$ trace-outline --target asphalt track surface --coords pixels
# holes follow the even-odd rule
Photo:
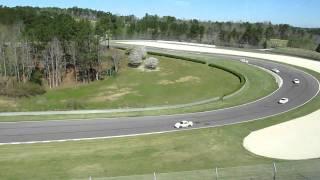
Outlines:
[[[280,70],[279,76],[283,79],[283,83],[282,87],[272,94],[266,97],[254,102],[234,107],[211,111],[176,115],[149,116],[141,117],[132,117],[112,118],[100,119],[48,121],[30,122],[0,123],[0,144],[16,144],[60,141],[73,140],[109,138],[123,136],[131,136],[140,134],[159,133],[161,132],[176,131],[173,127],[176,122],[183,120],[194,121],[194,127],[189,129],[204,128],[233,124],[261,119],[283,113],[301,106],[311,100],[319,92],[319,83],[314,77],[300,70],[294,68],[290,66],[277,63],[266,60],[248,58],[250,63],[267,69],[276,68]],[[289,102],[282,105],[278,104],[278,100],[284,97],[289,98]],[[230,60],[239,59],[241,57],[218,55]],[[295,86],[291,81],[295,78],[300,79],[301,83]]]

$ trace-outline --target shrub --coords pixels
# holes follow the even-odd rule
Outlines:
[[[30,82],[26,82],[28,83],[11,83],[8,85],[0,89],[0,95],[2,95],[12,97],[28,97],[43,94],[46,92],[43,86]]]
[[[159,61],[158,59],[153,57],[150,57],[146,59],[145,62],[145,67],[149,69],[156,69],[158,65]]]
[[[132,67],[136,67],[138,66],[142,63],[143,59],[145,59],[147,55],[147,51],[146,51],[145,47],[137,47],[135,48],[130,51],[129,60],[129,65],[134,66]]]
[[[240,82],[240,86],[243,86],[241,85],[245,84],[246,80],[246,78],[241,74],[225,67],[214,64],[208,64],[208,66],[215,68],[217,68],[223,70],[232,74],[238,77],[238,78]]]
[[[230,69],[223,66],[218,65],[214,64],[208,64],[209,67],[217,68],[223,70],[232,74],[238,77],[238,78],[240,82],[239,87],[233,91],[228,94],[223,94],[222,98],[221,96],[220,99],[221,100],[223,100],[225,97],[234,93],[244,86],[244,85],[246,82],[246,78],[241,74]]]
[[[39,68],[37,68],[33,70],[30,77],[30,81],[36,84],[41,85],[42,85],[42,82],[43,74]]]
[[[191,58],[180,56],[169,54],[162,53],[156,52],[149,52],[147,53],[151,55],[162,56],[172,58],[182,60],[189,61],[202,64],[206,64],[206,62],[201,60]]]
[[[69,109],[75,110],[82,109],[85,107],[83,103],[81,101],[75,100],[68,100],[66,103],[66,107]]]
[[[293,37],[291,38],[290,39],[288,43],[288,47],[304,49],[310,50],[314,50],[316,47],[316,45],[314,41],[312,40],[314,39],[300,37],[298,38]]]
[[[130,54],[128,58],[129,64],[130,66],[137,67],[142,63],[142,57],[140,53],[138,52],[140,51],[133,50]]]

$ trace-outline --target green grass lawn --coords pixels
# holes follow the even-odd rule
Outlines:
[[[262,164],[267,163],[271,164],[275,160],[261,157],[254,155],[245,150],[242,145],[242,139],[252,131],[283,122],[309,113],[317,109],[320,105],[320,95],[304,106],[284,114],[262,120],[234,125],[197,130],[182,131],[164,134],[123,138],[118,138],[103,140],[39,144],[27,145],[10,145],[0,146],[0,177],[3,179],[36,179],[63,179],[95,177],[116,176],[140,174],[148,174],[154,172],[166,172],[185,171],[199,169],[204,169]],[[319,79],[320,75],[313,72],[309,72]]]
[[[296,48],[274,48],[276,49],[272,49],[270,52],[282,54],[296,56],[304,58],[312,59],[320,61],[320,53],[317,53],[319,52],[304,49]]]
[[[277,85],[274,80],[273,76],[260,69],[253,67],[243,63],[237,62],[227,61],[220,58],[207,55],[198,55],[183,53],[185,54],[178,54],[176,55],[191,57],[205,60],[210,63],[214,63],[218,65],[224,66],[228,68],[237,72],[241,72],[247,79],[245,87],[241,92],[232,98],[206,104],[189,107],[174,109],[161,110],[140,112],[120,113],[96,114],[74,115],[58,115],[36,116],[29,116],[7,117],[0,117],[0,121],[4,121],[39,120],[45,120],[52,119],[56,120],[63,119],[75,119],[98,118],[112,117],[127,116],[142,116],[151,115],[172,114],[194,112],[217,109],[227,107],[238,105],[252,101],[265,96],[277,89]],[[204,74],[205,78],[206,79],[210,80],[215,77],[209,77],[218,69],[211,69],[204,65],[193,63],[191,63],[201,69],[206,69],[209,71],[208,74]],[[205,92],[209,90],[199,87],[203,97]],[[190,93],[189,89],[183,89],[184,93]],[[191,62],[180,61],[177,63],[185,63],[189,64]],[[208,92],[208,97],[210,97],[210,92]]]
[[[51,90],[44,94],[39,96],[19,99],[0,98],[0,111],[30,111],[84,109],[104,109],[134,107],[146,107],[164,105],[183,104],[215,97],[220,97],[233,91],[239,88],[240,83],[238,78],[230,73],[219,69],[209,67],[205,65],[164,57],[158,57],[160,60],[159,71],[147,72],[143,72],[137,69],[123,66],[119,75],[109,78],[105,80],[92,83],[71,88],[63,88]]]
[[[0,146],[0,177],[3,179],[18,179],[22,177],[25,179],[62,179],[96,177],[143,174],[151,173],[155,171],[160,172],[168,172],[181,171],[219,167],[226,167],[250,165],[270,163],[276,160],[256,156],[245,150],[242,146],[242,139],[252,131],[295,118],[315,110],[320,106],[320,96],[319,96],[305,106],[282,115],[258,121],[222,127],[177,132],[164,134],[125,138],[117,138],[113,139],[75,142],[54,143],[27,145],[10,145]],[[320,79],[320,75],[316,76]]]

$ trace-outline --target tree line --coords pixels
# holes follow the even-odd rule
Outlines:
[[[103,37],[108,32],[115,39],[160,39],[167,40],[190,41],[226,46],[243,47],[264,47],[267,40],[274,39],[279,39],[288,40],[288,46],[292,47],[310,49],[315,50],[320,40],[320,28],[304,28],[294,27],[287,24],[273,24],[269,22],[254,23],[244,22],[223,22],[201,21],[195,19],[189,20],[178,19],[171,16],[159,16],[146,14],[143,18],[138,18],[133,15],[122,16],[106,12],[74,7],[65,9],[59,8],[45,8],[23,7],[8,8],[2,7],[0,13],[9,15],[0,17],[0,22],[6,21],[14,22],[21,17],[28,22],[34,13],[49,14],[69,15],[74,19],[89,20],[95,27],[94,33]],[[47,30],[41,31],[46,32]]]
[[[273,24],[269,22],[252,23],[246,22],[223,22],[201,21],[196,19],[188,20],[178,19],[171,16],[165,16],[161,17],[156,15],[145,14],[143,18],[138,18],[133,15],[125,16],[116,15],[111,13],[78,8],[74,7],[74,8],[65,9],[65,13],[74,15],[76,14],[82,17],[86,17],[92,21],[96,22],[96,33],[101,35],[107,31],[111,33],[115,39],[154,39],[171,40],[195,42],[219,45],[223,46],[263,48],[266,46],[266,42],[271,39],[277,39],[288,40],[288,46],[291,47],[315,50],[320,41],[320,28],[306,28],[294,27],[287,24]]]
[[[95,33],[95,28],[89,20],[85,19],[75,19],[70,15],[61,13],[46,11],[41,11],[31,8],[2,8],[0,10],[0,69],[2,89],[0,90],[0,94],[5,94],[9,91],[15,88],[15,84],[23,83],[28,84],[33,83],[43,87],[45,85],[51,88],[59,87],[68,68],[72,69],[76,72],[75,79],[76,82],[88,82],[100,79],[101,68],[100,67],[100,58],[103,47],[99,44],[102,38]]]

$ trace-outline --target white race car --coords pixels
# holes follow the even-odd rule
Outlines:
[[[295,84],[300,84],[300,80],[296,78],[295,79],[294,78],[292,82]]]
[[[277,102],[280,104],[284,104],[288,102],[290,100],[287,98],[282,98]]]
[[[275,68],[274,68],[270,70],[276,73],[280,73],[280,70],[279,70]]]
[[[191,121],[187,121],[183,120],[185,121],[178,122],[173,126],[178,129],[180,128],[184,128],[191,127],[193,126],[193,122]]]
[[[241,61],[239,62],[248,63],[250,62],[244,58],[239,60]]]

